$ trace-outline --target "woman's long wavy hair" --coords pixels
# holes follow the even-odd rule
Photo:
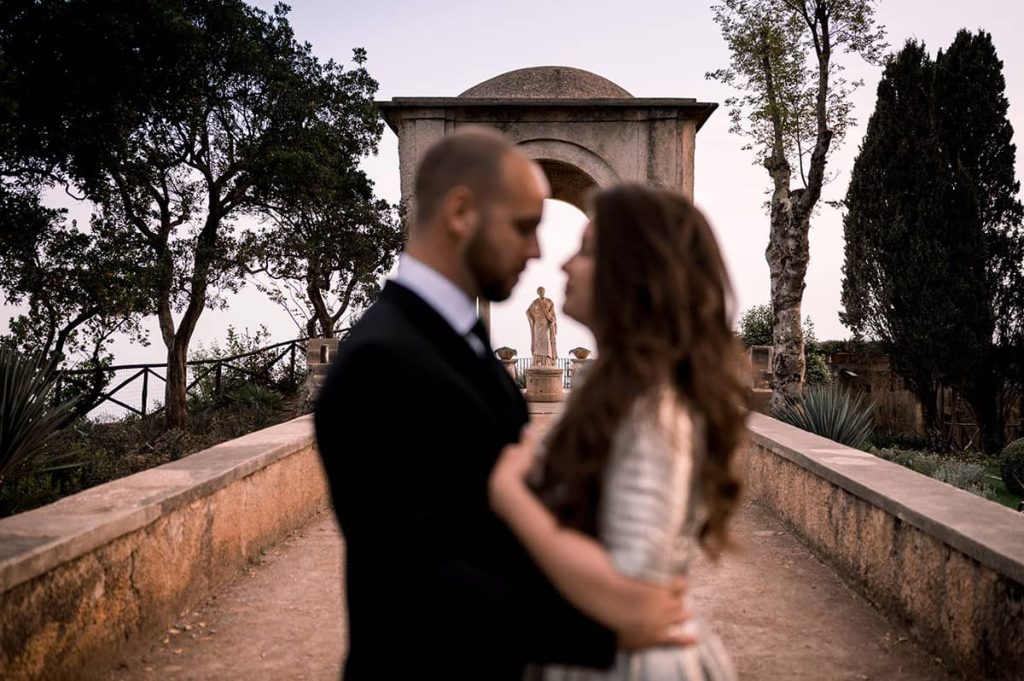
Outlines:
[[[671,191],[627,183],[598,192],[591,198],[591,212],[596,245],[592,325],[600,353],[581,385],[574,389],[563,417],[550,433],[538,492],[563,523],[595,536],[601,480],[609,458],[615,432],[636,403],[669,383],[704,424],[704,455],[697,459],[697,488],[703,511],[699,537],[704,550],[715,557],[728,542],[727,523],[736,503],[740,485],[730,469],[733,455],[746,433],[741,349],[730,325],[733,311],[731,286],[715,238],[703,215],[685,198]]]

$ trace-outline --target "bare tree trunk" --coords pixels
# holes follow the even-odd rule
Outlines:
[[[170,289],[160,304],[161,310],[160,318],[162,334],[168,351],[168,360],[166,394],[166,427],[171,428],[188,428],[187,397],[187,355],[190,342],[199,318],[205,307],[210,270],[213,261],[218,229],[222,215],[217,197],[211,194],[211,206],[203,229],[197,239],[196,252],[191,279],[188,303],[176,330],[170,312]]]
[[[307,280],[307,295],[314,312],[314,318],[320,329],[320,333],[323,338],[334,338],[334,333],[333,324],[330,313],[324,300],[319,287],[314,276],[309,276]]]
[[[996,375],[994,367],[987,365],[977,369],[974,378],[968,386],[966,396],[980,433],[980,447],[986,454],[995,456],[1000,453],[1005,443],[1005,423],[1002,402],[1001,378]]]
[[[187,403],[187,343],[180,343],[176,340],[168,350],[167,369],[167,378],[165,396],[165,422],[167,428],[186,428],[188,424]]]
[[[773,337],[774,353],[772,383],[772,410],[779,410],[787,401],[801,397],[806,367],[801,319],[801,306],[809,257],[809,215],[795,207],[792,200],[788,197],[781,200],[773,200],[771,220],[771,237],[766,253],[771,279],[771,298],[773,310]]]
[[[925,430],[925,438],[930,448],[936,451],[942,451],[948,449],[949,441],[943,433],[942,420],[938,402],[941,389],[935,386],[927,387],[917,387],[910,385],[912,390],[921,404]]]
[[[774,154],[764,162],[772,179],[774,188],[770,206],[770,239],[765,253],[770,272],[774,354],[771,384],[772,390],[771,409],[776,411],[784,407],[787,401],[801,397],[805,372],[805,361],[803,337],[801,325],[801,304],[809,258],[809,225],[810,211],[805,208],[803,201],[807,195],[806,190],[790,191],[791,167],[785,157],[781,140],[781,126],[778,126]]]

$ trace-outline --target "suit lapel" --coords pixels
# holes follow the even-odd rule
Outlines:
[[[521,401],[520,395],[504,369],[493,356],[482,358],[476,354],[464,338],[460,336],[442,316],[412,290],[389,280],[381,294],[381,301],[387,300],[400,309],[421,331],[423,336],[445,360],[453,372],[462,376],[480,399],[496,417],[500,424],[508,421],[516,400]],[[499,370],[505,377],[498,374]]]

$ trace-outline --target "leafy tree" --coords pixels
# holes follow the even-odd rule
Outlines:
[[[848,211],[844,219],[845,254],[841,320],[856,333],[881,340],[894,368],[921,403],[927,427],[936,439],[941,425],[937,408],[937,395],[944,381],[944,372],[955,359],[957,341],[948,332],[958,326],[958,300],[948,297],[945,282],[960,269],[934,266],[948,256],[958,238],[949,232],[958,224],[943,209],[942,160],[933,117],[933,63],[923,46],[911,41],[887,64],[877,90],[877,101],[853,170],[845,202]]]
[[[739,335],[744,347],[750,347],[755,345],[766,346],[772,345],[773,323],[772,307],[768,304],[753,305],[741,314],[739,322]]]
[[[960,30],[947,51],[936,56],[934,93],[939,139],[944,147],[948,177],[966,211],[959,267],[971,274],[961,324],[968,328],[964,360],[955,379],[970,405],[981,432],[984,452],[996,455],[1003,449],[1006,421],[1024,383],[1024,264],[1024,210],[1018,198],[1020,185],[1015,175],[1015,152],[1002,67],[989,33]]]
[[[773,182],[769,203],[770,233],[766,256],[771,275],[771,300],[774,313],[773,343],[775,347],[772,407],[778,410],[801,393],[805,364],[801,330],[801,305],[809,256],[808,229],[826,179],[826,165],[829,153],[842,141],[852,121],[850,92],[860,84],[842,78],[842,67],[834,58],[838,52],[857,55],[871,63],[879,63],[884,49],[884,30],[874,23],[874,3],[869,0],[723,0],[711,8],[731,53],[731,67],[706,74],[710,78],[738,88],[745,94],[727,100],[733,131],[747,136]],[[793,188],[794,179],[801,185]]]
[[[887,65],[879,86],[876,107],[854,168],[846,199],[843,303],[842,321],[857,333],[881,340],[894,368],[920,401],[933,441],[941,444],[941,416],[937,411],[937,391],[948,385],[965,394],[981,427],[985,451],[997,452],[1002,439],[1006,410],[1020,384],[1021,329],[1024,318],[1024,237],[1013,169],[1015,150],[1010,141],[1001,68],[988,35],[961,32],[948,52],[932,61],[923,46],[911,41]]]
[[[745,347],[772,345],[773,317],[771,306],[767,304],[760,304],[747,309],[741,316],[739,322],[739,336]],[[812,319],[807,315],[802,330],[802,338],[805,346],[806,364],[805,380],[808,385],[828,384],[832,382],[832,374],[828,364],[826,351],[817,340]]]
[[[142,343],[148,342],[140,324],[150,304],[133,269],[140,251],[121,241],[112,242],[110,231],[96,223],[91,230],[79,230],[75,224],[65,224],[64,211],[45,208],[40,203],[37,192],[0,179],[0,292],[5,303],[22,307],[23,311],[10,320],[7,344],[23,354],[41,357],[49,370],[68,369],[92,369],[91,373],[79,378],[74,385],[79,391],[74,408],[77,416],[85,415],[96,404],[110,377],[104,370],[112,361],[108,348],[114,334],[124,334]]]
[[[242,281],[234,221],[243,215],[262,215],[277,186],[298,174],[310,179],[337,167],[332,158],[341,153],[354,161],[374,149],[382,129],[371,99],[377,85],[362,66],[363,52],[357,51],[357,68],[346,70],[334,62],[319,62],[308,44],[296,41],[282,3],[269,15],[238,0],[94,0],[69,3],[58,0],[21,1],[8,4],[0,14],[0,37],[18,108],[14,131],[22,157],[35,159],[40,172],[69,185],[98,206],[99,221],[117,234],[113,242],[141,243],[145,254],[138,264],[145,273],[168,359],[165,405],[168,427],[186,425],[186,359],[191,336],[205,307],[224,305],[224,294],[238,289]],[[328,163],[322,159],[325,139],[336,145]]]
[[[325,162],[314,178],[298,170],[276,185],[265,199],[266,229],[247,233],[243,242],[243,251],[250,273],[268,277],[271,283],[257,279],[257,285],[286,310],[298,327],[308,336],[334,337],[339,328],[355,313],[369,305],[380,293],[380,282],[390,269],[404,240],[404,233],[393,206],[374,196],[372,181],[354,165],[350,154],[338,151],[337,129],[323,129],[320,156]]]

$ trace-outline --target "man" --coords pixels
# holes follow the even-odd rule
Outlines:
[[[529,306],[526,313],[531,329],[531,350],[533,366],[556,366],[557,354],[556,344],[557,324],[553,301],[545,297],[545,290],[542,286],[537,289],[538,297]]]
[[[397,274],[343,341],[315,408],[317,439],[346,546],[346,586],[350,641],[344,679],[519,679],[528,660],[598,667],[611,665],[616,645],[640,647],[659,641],[666,624],[648,616],[612,632],[576,611],[555,592],[508,530],[487,507],[487,479],[501,448],[517,439],[529,416],[521,395],[491,351],[486,333],[475,314],[474,299],[505,300],[529,261],[540,256],[536,232],[548,190],[541,170],[496,132],[473,130],[449,135],[429,150],[419,167],[415,185],[415,214]],[[679,584],[673,590],[638,584],[638,597],[660,605],[678,602]]]

